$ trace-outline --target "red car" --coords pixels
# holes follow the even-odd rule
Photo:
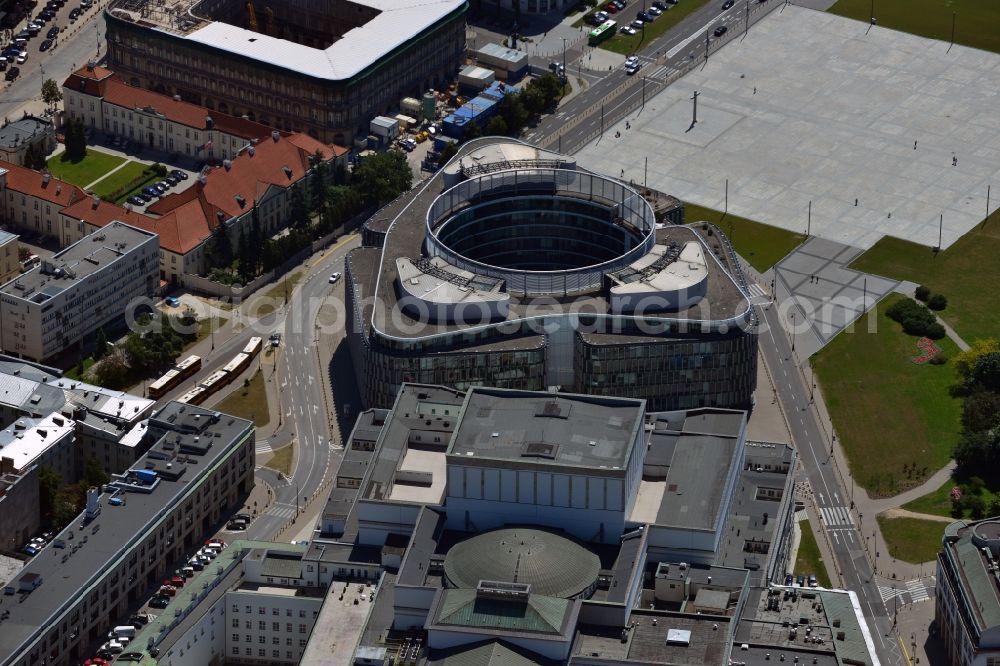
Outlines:
[[[619,10],[617,6],[612,3],[608,3],[605,7],[604,9],[608,12],[612,14],[617,13]]]
[[[169,580],[169,584],[175,587],[180,588],[185,584],[186,580],[183,576],[176,575]]]

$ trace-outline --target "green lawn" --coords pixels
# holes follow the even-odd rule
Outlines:
[[[286,446],[276,450],[271,458],[264,466],[282,473],[286,476],[290,477],[294,460],[295,447],[294,442]]]
[[[904,517],[900,518],[889,518],[879,515],[877,518],[882,535],[888,547],[890,556],[896,559],[916,564],[934,560],[940,548],[946,523]]]
[[[1000,51],[1000,4],[994,0],[874,0],[875,14],[877,25],[947,42],[951,41],[953,12],[955,15],[955,43],[995,52]],[[872,0],[840,0],[828,10],[833,13],[867,22],[871,19]]]
[[[102,179],[93,186],[93,192],[103,199],[111,199],[113,194],[122,188],[127,186],[132,180],[143,176],[145,170],[147,165],[137,162],[132,162],[117,171]]]
[[[792,250],[805,240],[805,235],[796,233],[729,214],[695,205],[685,203],[685,221],[691,223],[706,221],[715,224],[726,233],[736,251],[758,271],[762,273],[769,269]]]
[[[67,160],[65,151],[49,159],[47,163],[48,169],[53,176],[81,187],[85,187],[112,169],[125,162],[124,158],[88,148],[85,156],[82,160],[74,161]]]
[[[266,391],[264,383],[263,373],[259,371],[253,375],[249,387],[240,386],[222,401],[216,404],[213,409],[228,414],[253,421],[258,428],[266,427],[270,421]]]
[[[808,576],[815,573],[819,585],[828,588],[832,587],[826,567],[821,556],[818,544],[808,522],[803,521],[799,523],[801,534],[800,544],[798,549],[793,573]]]
[[[995,337],[1000,329],[1000,290],[983,287],[1000,281],[1000,216],[999,210],[947,249],[937,255],[928,247],[886,236],[852,263],[851,267],[857,270],[928,285],[932,291],[943,293],[948,299],[948,308],[939,313],[968,343],[980,338]]]
[[[957,379],[950,363],[916,365],[909,359],[918,355],[917,338],[904,334],[899,325],[885,316],[884,311],[903,295],[892,294],[877,306],[876,333],[868,333],[868,317],[863,317],[854,328],[843,331],[811,360],[842,446],[846,452],[854,479],[876,497],[891,496],[916,485],[948,462],[960,430],[961,400],[950,396],[949,388]],[[947,338],[935,342],[950,359],[958,352],[957,347]]]
[[[599,48],[626,55],[634,53],[681,22],[686,17],[708,2],[710,0],[685,0],[676,5],[673,5],[653,22],[646,24],[645,28],[633,36],[624,35],[619,32],[612,38],[602,43]],[[704,44],[702,40],[691,47],[696,50],[700,47],[703,53]],[[611,20],[616,20],[615,15],[611,15]],[[585,29],[590,30],[590,26],[584,25]],[[621,22],[615,27],[620,28]]]

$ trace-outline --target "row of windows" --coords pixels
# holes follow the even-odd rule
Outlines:
[[[281,651],[274,649],[271,653],[271,657],[276,659],[281,658]],[[235,646],[231,648],[231,654],[234,656],[240,656],[240,651],[239,647]],[[243,654],[248,657],[253,656],[253,650],[248,647],[244,649]],[[262,657],[266,657],[266,649],[260,648],[257,652],[257,656]],[[292,651],[286,651],[286,660],[292,660],[295,658]]]
[[[231,613],[240,614],[239,605],[234,603],[231,607]],[[257,615],[266,615],[266,608],[262,606],[257,606]],[[253,614],[253,607],[250,605],[245,605],[245,614]],[[280,615],[280,608],[272,608],[271,615],[276,616]],[[306,610],[298,610],[298,617],[302,618],[306,617]],[[286,617],[292,617],[292,609],[286,609]]]

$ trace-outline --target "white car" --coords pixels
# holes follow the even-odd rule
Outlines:
[[[655,7],[650,7],[646,10],[647,14],[651,14],[654,16],[660,16],[662,13],[662,11],[654,6]]]
[[[16,59],[16,63],[19,64],[25,64],[26,60],[27,60],[28,56],[27,52],[22,51],[17,57]]]
[[[624,64],[626,68],[631,67],[637,65],[639,61],[638,57],[633,55],[626,58]]]
[[[627,25],[621,26],[620,31],[623,34],[632,36],[637,34],[635,29]]]
[[[338,280],[339,281],[342,276],[343,275],[339,272],[335,272],[329,276],[328,282],[331,284],[335,284]]]

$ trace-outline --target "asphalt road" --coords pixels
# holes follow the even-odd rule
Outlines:
[[[37,106],[32,106],[32,111],[39,112],[43,105],[38,101],[42,83],[45,79],[52,78],[60,85],[73,70],[74,65],[79,66],[104,53],[102,39],[105,33],[103,14],[104,3],[96,4],[71,23],[69,19],[69,12],[80,3],[69,0],[58,10],[56,18],[44,25],[40,34],[29,40],[26,50],[30,53],[25,64],[16,66],[20,68],[20,75],[15,81],[9,82],[0,77],[0,116],[12,119],[19,117],[27,104],[37,101]],[[60,26],[61,31],[48,51],[41,52],[38,47],[45,38],[45,34],[54,25]],[[39,14],[46,4],[41,1],[28,18],[33,18]],[[13,31],[16,35],[26,22]]]
[[[761,320],[760,346],[773,379],[779,400],[786,414],[792,438],[801,460],[834,552],[842,586],[857,593],[862,610],[870,623],[876,649],[883,666],[904,666],[904,660],[895,638],[891,636],[892,619],[888,614],[872,572],[872,567],[864,546],[864,537],[852,511],[850,498],[846,495],[810,401],[810,391],[805,378],[799,368],[792,344],[780,319],[779,308],[768,305],[760,308]]]
[[[740,38],[744,32],[749,8],[751,25],[770,12],[783,6],[779,0],[760,2],[743,0],[728,10],[721,10],[721,2],[709,2],[694,12],[669,31],[641,48],[636,54],[644,66],[635,74],[628,76],[622,67],[609,72],[585,91],[568,102],[523,135],[528,141],[569,154],[575,153],[621,119],[644,106],[644,102],[691,68],[704,61],[707,43],[709,55],[730,40]],[[584,74],[581,49],[574,49],[567,54],[567,75],[571,77]],[[626,10],[614,18],[620,23],[632,19],[642,5],[634,1]],[[531,63],[539,68],[545,68],[549,59],[535,58]],[[712,34],[719,25],[727,26],[727,32],[720,38]]]

